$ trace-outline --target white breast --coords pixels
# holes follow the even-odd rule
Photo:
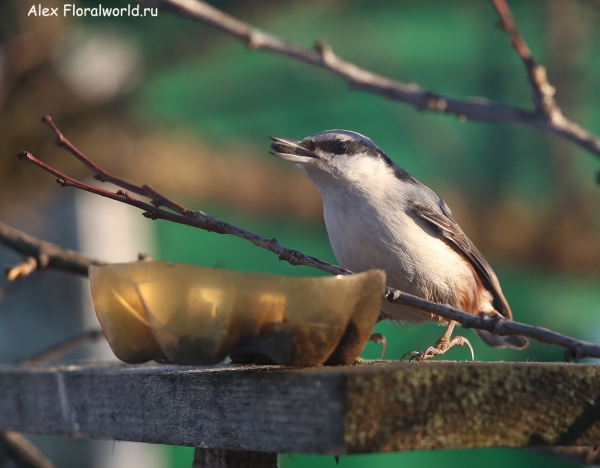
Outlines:
[[[434,229],[406,209],[406,193],[401,188],[401,184],[385,166],[375,164],[373,170],[382,172],[367,180],[379,180],[381,184],[369,185],[358,180],[351,184],[333,184],[329,181],[314,180],[323,198],[325,222],[332,247],[340,266],[355,271],[362,271],[374,268],[383,268],[388,275],[387,285],[433,301],[458,306],[460,294],[476,294],[477,287],[472,270],[461,256],[449,247]],[[412,322],[428,321],[434,317],[430,314],[410,307],[384,303],[384,313],[393,319]]]

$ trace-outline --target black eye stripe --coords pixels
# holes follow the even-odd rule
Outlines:
[[[370,148],[358,141],[348,141],[334,140],[332,141],[318,142],[317,145],[323,152],[328,153],[340,155],[342,154],[351,155],[361,152],[369,151]]]
[[[386,158],[385,154],[369,145],[359,140],[348,140],[332,139],[325,141],[318,141],[308,140],[302,143],[303,147],[312,151],[314,151],[318,149],[325,153],[337,155],[351,156],[356,154],[361,153],[374,158]],[[345,145],[345,151],[341,151],[341,144]]]
[[[335,155],[342,154],[341,158],[349,157],[360,153],[371,158],[382,160],[393,172],[394,176],[401,181],[418,185],[418,181],[403,169],[392,161],[383,151],[363,140],[359,139],[342,139],[331,135],[320,134],[313,136],[315,139],[307,139],[302,142],[302,147],[312,151],[320,150],[324,153],[335,154]],[[335,146],[344,142],[346,149],[344,153],[336,153]]]
[[[310,151],[314,151],[315,150],[317,145],[316,145],[314,141],[310,140],[306,140],[302,142],[301,146]]]

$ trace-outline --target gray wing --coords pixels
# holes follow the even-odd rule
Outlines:
[[[408,209],[414,214],[439,230],[440,234],[460,252],[471,264],[479,276],[484,286],[492,294],[494,307],[501,315],[512,320],[512,314],[509,306],[503,294],[498,280],[492,268],[483,256],[454,220],[448,207],[440,198],[439,205],[434,208],[427,204],[415,201],[409,202]],[[476,330],[479,336],[487,343],[492,346],[499,347],[505,346],[519,348],[527,346],[528,342],[525,337],[513,335],[509,336],[498,336],[483,330]]]

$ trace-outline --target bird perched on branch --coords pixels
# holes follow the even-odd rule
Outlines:
[[[497,278],[490,265],[453,219],[450,209],[440,197],[396,164],[370,139],[358,133],[345,130],[330,130],[309,136],[300,141],[282,137],[272,137],[272,155],[296,163],[309,177],[319,190],[323,200],[325,224],[334,253],[341,267],[354,271],[383,268],[386,272],[389,286],[437,303],[447,304],[470,314],[497,313],[510,319],[512,315]],[[415,351],[405,354],[420,361],[445,353],[450,347],[468,345],[473,356],[472,347],[465,337],[451,335],[456,322],[446,320],[436,315],[406,305],[383,303],[382,317],[398,321],[417,323],[432,321],[447,325],[445,332],[435,345],[422,352]],[[483,330],[474,330],[489,346],[522,349],[528,345],[527,338],[520,336],[499,336]]]

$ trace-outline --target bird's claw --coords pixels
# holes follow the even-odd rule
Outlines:
[[[458,337],[464,339],[464,343],[462,344],[466,344],[469,349],[471,354],[471,359],[473,363],[475,360],[474,355],[474,351],[472,346],[469,341],[466,338],[462,337]]]
[[[438,348],[430,347],[424,352],[414,351],[409,352],[402,356],[401,361],[405,359],[406,357],[411,356],[408,360],[410,362],[415,359],[418,362],[422,362],[426,359],[434,357],[436,355],[435,350]]]
[[[387,341],[385,337],[380,333],[375,333],[370,335],[369,340],[370,341],[374,342],[376,344],[382,344],[382,352],[379,360],[383,360],[386,352],[387,346]]]
[[[415,359],[419,362],[421,362],[424,358],[424,353],[416,351],[412,351],[407,353],[400,358],[400,361],[402,361],[409,356],[411,357],[407,360],[410,362],[414,359]]]
[[[449,342],[439,342],[434,346],[427,348],[424,352],[414,351],[409,352],[402,356],[401,361],[408,357],[409,357],[408,361],[410,362],[414,359],[418,362],[422,362],[435,356],[443,355],[449,349],[454,346],[461,346],[466,345],[470,350],[472,362],[474,359],[474,351],[469,341],[465,338],[461,336],[456,336]]]

